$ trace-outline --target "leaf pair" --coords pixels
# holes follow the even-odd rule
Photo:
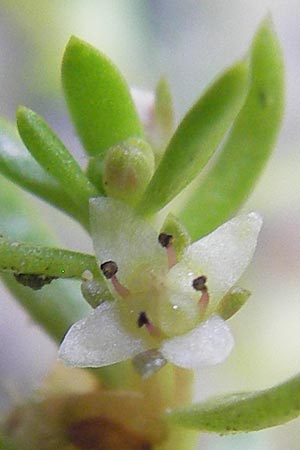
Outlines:
[[[182,207],[177,205],[178,215],[194,239],[209,232],[227,219],[239,208],[251,191],[271,152],[280,124],[283,106],[283,68],[282,57],[272,25],[268,18],[260,27],[253,42],[249,58],[234,65],[216,80],[186,115],[168,144],[160,163],[137,207],[141,214],[150,215],[162,208],[175,197],[196,178],[218,148],[232,124],[232,129],[223,147],[203,176],[195,181],[193,194],[185,195]],[[17,117],[18,129],[25,144],[35,158],[30,157],[9,126],[3,120],[0,124],[0,170],[14,181],[66,211],[88,228],[87,204],[89,197],[103,194],[102,175],[105,156],[110,148],[129,139],[143,137],[143,130],[127,85],[117,69],[107,58],[92,47],[77,38],[71,38],[65,51],[62,67],[62,78],[66,98],[73,121],[87,154],[91,156],[88,168],[89,181],[77,163],[46,123],[36,114],[25,108],[20,108]],[[157,91],[157,99],[154,113],[165,136],[169,133],[172,126],[172,115],[168,90],[161,82]],[[11,157],[16,152],[19,158]],[[44,168],[37,166],[35,160]]]
[[[244,61],[231,68],[214,83],[184,118],[171,140],[158,168],[151,181],[140,203],[139,210],[145,214],[151,214],[164,206],[197,176],[218,147],[233,121],[233,125],[222,149],[206,172],[194,185],[194,191],[190,196],[186,195],[178,212],[178,216],[194,239],[206,234],[228,219],[243,203],[253,188],[273,148],[282,118],[284,90],[283,84],[283,61],[277,38],[271,22],[268,17],[262,24],[255,37],[251,48],[249,62],[249,91],[247,84],[247,63]]]

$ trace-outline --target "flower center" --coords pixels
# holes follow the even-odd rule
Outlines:
[[[125,301],[126,307],[131,316],[135,317],[136,325],[139,328],[144,327],[153,338],[161,338],[163,333],[161,328],[169,334],[164,325],[168,321],[177,323],[176,330],[182,330],[189,329],[189,324],[191,325],[202,320],[204,318],[209,302],[209,295],[207,285],[207,276],[201,275],[193,279],[191,288],[201,293],[197,306],[193,294],[190,300],[195,306],[191,309],[194,311],[193,318],[186,315],[184,307],[173,304],[169,301],[169,296],[172,291],[172,286],[170,286],[164,281],[163,276],[158,275],[146,264],[138,268],[126,282],[131,285],[130,290],[120,282],[117,276],[118,270],[117,262],[109,260],[101,264],[101,270],[106,279],[111,281],[115,293]],[[173,236],[166,233],[160,233],[158,239],[159,243],[166,249],[168,260],[169,270],[177,263],[176,253],[172,244]],[[178,327],[178,320],[183,323]],[[180,297],[180,292],[175,294]],[[187,296],[183,292],[182,297]],[[159,326],[155,325],[158,322]]]

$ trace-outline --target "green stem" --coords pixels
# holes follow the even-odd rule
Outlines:
[[[163,415],[169,409],[181,405],[187,405],[191,402],[193,393],[193,372],[179,368],[168,363],[164,368],[144,381],[140,379],[140,387],[145,397],[146,403],[159,415]],[[192,431],[190,432],[172,424],[168,428],[168,435],[166,440],[159,445],[155,447],[155,450],[191,450],[196,447],[198,437],[198,433]]]
[[[15,241],[8,240],[0,236],[0,271],[10,272],[34,275],[43,275],[48,277],[61,278],[75,278],[80,279],[82,274],[85,270],[91,271],[95,277],[99,277],[100,273],[94,256],[77,252],[56,248],[46,247]]]

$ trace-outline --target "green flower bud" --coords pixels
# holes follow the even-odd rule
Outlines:
[[[220,302],[217,308],[216,313],[220,315],[224,320],[228,320],[230,318],[241,309],[251,295],[250,291],[239,287],[233,287],[228,291]]]
[[[119,144],[110,148],[107,153],[104,161],[103,172],[103,186],[105,191],[108,196],[124,201],[131,205],[135,205],[138,202],[146,188],[154,172],[154,156],[150,145],[141,139],[135,138],[131,138]]]

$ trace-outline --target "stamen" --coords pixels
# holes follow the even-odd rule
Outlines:
[[[139,328],[140,328],[145,325],[149,323],[149,321],[145,312],[141,312],[138,318],[138,319],[137,323]]]
[[[193,280],[192,285],[194,289],[198,291],[203,291],[201,290],[206,289],[206,285],[207,277],[204,275],[202,275]]]
[[[149,333],[154,337],[158,337],[160,334],[161,333],[159,329],[150,322],[145,312],[141,312],[138,318],[137,324],[140,329],[143,326],[145,326]]]
[[[209,295],[208,290],[206,285],[207,277],[204,275],[202,275],[193,280],[193,281],[192,285],[195,290],[203,292],[199,300],[199,307],[201,316],[203,316],[204,315],[208,305],[209,301]]]
[[[117,275],[113,275],[111,279],[111,281],[117,293],[123,298],[125,298],[129,296],[130,295],[130,291],[124,286],[121,284],[116,276]]]
[[[110,279],[117,273],[118,269],[118,268],[117,264],[113,261],[107,261],[102,264],[101,264],[100,268],[104,275],[106,279]]]
[[[173,267],[177,263],[177,259],[175,250],[173,246],[172,247],[172,242],[173,236],[169,234],[165,233],[161,232],[163,233],[160,233],[158,238],[159,242],[162,246],[162,247],[166,248],[167,252],[168,262],[169,268]]]
[[[120,283],[116,275],[117,271],[118,273],[118,268],[117,264],[113,261],[108,261],[103,263],[100,267],[106,279],[110,279],[116,291],[122,298],[126,298],[130,293],[130,291]]]
[[[163,247],[168,247],[171,243],[173,236],[169,234],[165,233],[161,232],[163,233],[160,233],[158,238],[159,242],[162,246]]]
[[[199,304],[200,314],[201,316],[204,315],[205,312],[207,308],[209,301],[209,294],[206,287],[206,289],[202,291],[202,294],[199,300]]]

